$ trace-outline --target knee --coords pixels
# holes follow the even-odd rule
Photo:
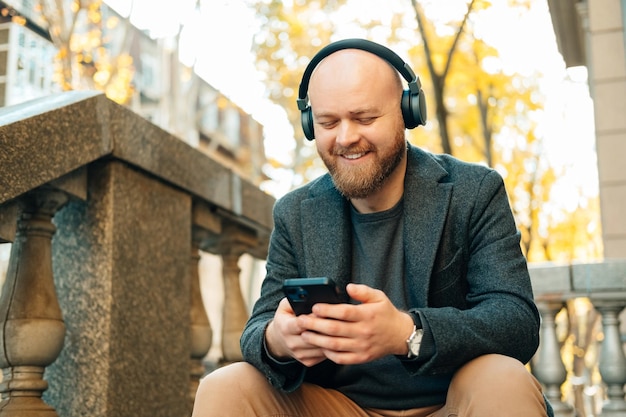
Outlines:
[[[246,398],[258,388],[260,384],[267,384],[264,378],[258,370],[250,364],[243,362],[238,362],[218,369],[212,372],[201,379],[195,396],[193,416],[216,415],[220,414],[211,414],[211,410],[224,410],[228,403],[231,403],[233,398],[237,398],[242,399]]]
[[[513,358],[495,354],[489,354],[477,358],[469,362],[457,371],[452,380],[449,388],[446,406],[460,415],[503,416],[546,416],[546,405],[539,382],[532,375],[521,362]]]
[[[495,354],[487,354],[474,359],[462,367],[454,376],[451,384],[454,384],[456,389],[463,390],[461,391],[476,389],[477,386],[489,387],[490,393],[496,393],[500,391],[514,390],[525,385],[531,387],[535,387],[539,388],[539,384],[532,376],[521,362],[516,359],[507,356]]]
[[[259,381],[264,381],[264,379],[256,368],[245,362],[237,362],[217,369],[207,375],[200,380],[197,396],[202,395],[219,395],[219,391],[223,391],[231,393],[235,391],[245,391],[247,386],[252,387],[256,385]]]

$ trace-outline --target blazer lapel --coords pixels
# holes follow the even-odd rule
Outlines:
[[[329,178],[312,189],[313,197],[302,201],[302,224],[304,247],[308,250],[305,254],[305,263],[306,275],[310,277],[319,276],[326,276],[333,279],[342,289],[351,281],[351,243],[350,235],[351,227],[348,202],[331,186],[315,194],[325,183],[332,182]]]
[[[430,280],[434,263],[445,222],[452,192],[452,184],[441,181],[448,174],[432,157],[416,148],[410,147],[405,188],[404,208],[405,212],[404,233],[405,258],[407,287],[410,306],[427,306]]]

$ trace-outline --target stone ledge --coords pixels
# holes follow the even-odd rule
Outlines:
[[[274,199],[211,158],[126,108],[113,102],[100,93],[80,91],[59,94],[0,109],[0,205],[28,191],[50,182],[102,158],[117,159],[149,173],[193,196],[225,211],[247,223],[269,230],[273,224],[271,213]]]
[[[592,296],[596,298],[623,298],[626,293],[626,259],[607,259],[602,261],[588,262],[575,262],[571,264],[540,263],[534,264],[529,264],[529,271],[534,293],[536,298],[551,299],[559,298],[563,299]]]

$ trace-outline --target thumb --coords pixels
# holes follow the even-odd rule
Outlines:
[[[285,313],[285,312],[291,314],[291,315],[295,315],[291,306],[288,301],[286,297],[283,297],[279,303],[276,311],[278,312],[279,311]]]
[[[346,290],[349,296],[354,300],[358,301],[362,303],[370,303],[382,301],[385,297],[383,292],[379,290],[370,287],[366,285],[360,284],[351,283],[347,285]]]

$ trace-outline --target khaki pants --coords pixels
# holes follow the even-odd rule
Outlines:
[[[237,363],[214,371],[202,380],[197,393],[192,417],[209,417],[214,416],[227,417],[270,416],[293,417],[439,417],[547,417],[546,406],[539,383],[519,361],[500,355],[485,355],[470,362],[459,370],[452,379],[445,404],[409,410],[395,410],[363,409],[338,391],[306,383],[293,393],[285,394],[271,387],[263,375],[248,363]]]

